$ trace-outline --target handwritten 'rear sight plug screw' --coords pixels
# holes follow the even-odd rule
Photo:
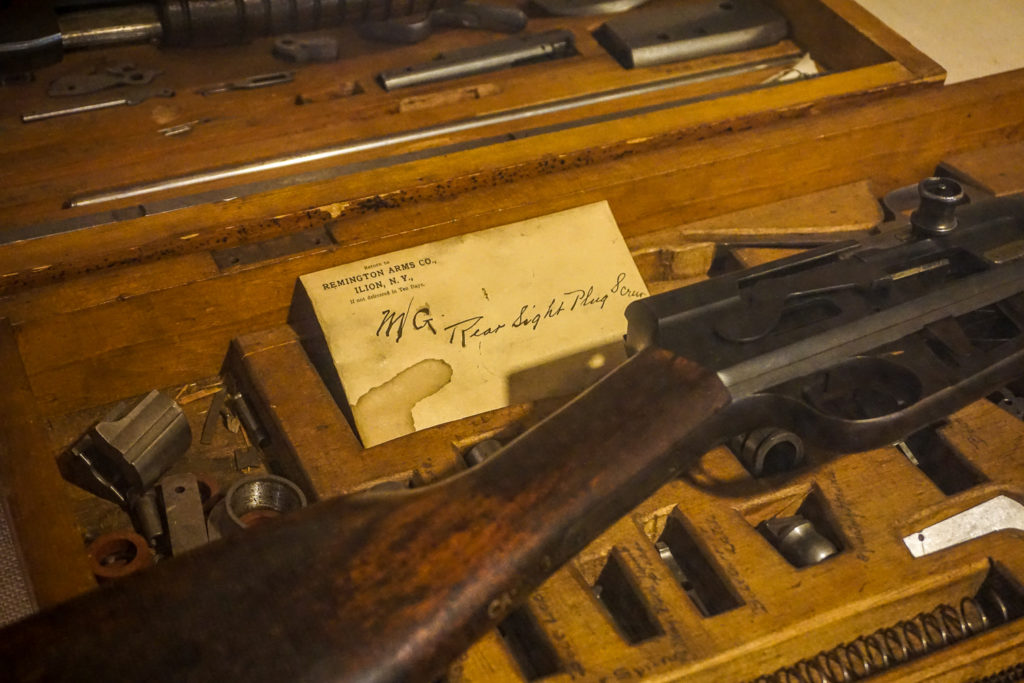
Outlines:
[[[914,232],[923,237],[932,237],[949,233],[957,227],[958,222],[955,213],[956,207],[967,200],[961,184],[949,178],[931,177],[921,181],[918,186],[920,201],[919,208],[911,214],[910,221]]]

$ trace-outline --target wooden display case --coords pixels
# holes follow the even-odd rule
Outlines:
[[[121,212],[90,227],[0,245],[0,369],[0,476],[35,601],[44,608],[96,587],[84,554],[86,540],[129,523],[124,513],[61,480],[55,457],[114,404],[159,388],[181,400],[197,439],[175,471],[203,471],[224,487],[240,474],[235,454],[248,446],[245,435],[218,427],[209,445],[198,441],[214,390],[226,383],[247,396],[270,437],[257,467],[287,474],[315,500],[391,481],[424,485],[461,470],[463,451],[486,437],[509,438],[547,414],[557,403],[513,406],[364,450],[324,388],[286,319],[296,277],[325,267],[606,198],[653,292],[703,276],[730,234],[753,231],[776,236],[861,230],[879,221],[878,196],[930,174],[941,161],[995,195],[1023,190],[1024,74],[1018,72],[942,88],[942,71],[854,4],[843,0],[777,0],[793,28],[789,42],[750,53],[626,72],[591,39],[597,19],[531,18],[529,31],[568,26],[576,36],[576,58],[391,94],[374,85],[375,72],[429,58],[438,43],[389,49],[346,37],[342,63],[300,67],[291,86],[203,97],[193,89],[209,82],[282,68],[269,57],[269,41],[199,53],[139,47],[70,55],[31,84],[9,87],[0,108],[5,173],[2,233],[107,211]],[[500,631],[487,636],[451,668],[449,680],[752,680],[937,607],[997,589],[1018,610],[1024,573],[1020,534],[1003,533],[914,561],[899,540],[906,533],[999,493],[1022,496],[1022,457],[1015,448],[1024,426],[995,406],[980,402],[953,416],[941,436],[980,477],[975,485],[947,496],[892,448],[838,459],[812,453],[812,466],[791,479],[752,480],[726,449],[713,450],[703,460],[704,476],[672,481],[553,576]],[[827,70],[822,77],[753,90],[761,76],[741,75],[528,122],[558,130],[517,138],[518,124],[354,155],[343,162],[368,162],[346,174],[126,219],[140,203],[187,198],[192,189],[70,210],[62,202],[84,193],[434,125],[444,121],[806,50]],[[43,107],[46,80],[62,73],[126,60],[159,65],[179,94],[169,100],[37,124],[20,124],[16,114]],[[972,680],[1017,665],[1024,629],[1015,619],[877,676],[877,680]],[[806,505],[826,518],[843,552],[821,566],[796,570],[754,530],[759,521]],[[704,558],[704,608],[695,605],[659,552],[658,541]],[[438,155],[439,148],[486,135],[505,135],[503,142]],[[186,136],[166,138],[155,129],[205,118]],[[485,43],[491,35],[444,33],[457,44]],[[615,112],[673,102],[677,105],[621,117]],[[734,251],[740,263],[765,257],[763,251]],[[231,180],[194,189],[231,193]],[[602,114],[610,117],[575,127],[573,120]],[[279,171],[252,177],[257,181],[288,175]]]

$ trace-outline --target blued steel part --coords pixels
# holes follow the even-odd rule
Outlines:
[[[265,431],[251,409],[243,394],[239,393],[235,393],[230,396],[230,406],[235,415],[239,420],[249,437],[251,442],[258,447],[266,445],[269,439]]]
[[[910,222],[914,229],[924,236],[935,236],[947,233],[955,229],[957,225],[956,207],[966,201],[965,192],[958,182],[947,178],[931,177],[921,181],[918,185],[918,192],[920,200],[919,207],[911,213]]]
[[[167,525],[168,540],[172,556],[178,556],[202,545],[209,541],[203,503],[196,474],[184,473],[165,476],[159,483],[162,505]]]
[[[467,28],[511,33],[515,33],[525,28],[527,21],[526,15],[521,9],[464,2],[450,7],[443,7],[430,11],[417,20],[393,19],[385,21],[365,22],[356,25],[357,31],[363,38],[401,44],[414,44],[426,39],[438,28]]]
[[[144,85],[149,83],[162,72],[155,70],[138,69],[132,64],[127,63],[112,67],[98,73],[76,74],[68,74],[53,81],[48,89],[47,93],[52,97],[73,96],[87,94],[122,85]]]
[[[1005,495],[1000,495],[904,537],[903,541],[913,557],[921,557],[990,533],[1005,530],[1015,530],[1024,531],[1024,505]]]
[[[485,461],[496,454],[503,448],[503,444],[498,440],[492,438],[479,442],[466,451],[463,455],[463,459],[467,466],[471,467],[482,464]]]
[[[200,440],[201,444],[208,445],[212,442],[215,431],[220,423],[221,415],[227,393],[226,389],[222,389],[213,396],[205,418]]]
[[[731,443],[732,449],[751,474],[756,477],[778,473],[795,469],[803,463],[804,457],[803,442],[798,436],[786,430],[772,427],[757,429],[734,438]]]
[[[112,464],[122,483],[123,491],[145,491],[155,484],[164,471],[186,451],[191,442],[191,431],[187,418],[176,402],[154,389],[121,419],[97,423],[90,431],[97,455]]]
[[[238,528],[248,528],[265,519],[287,514],[306,506],[306,498],[299,487],[286,478],[270,474],[263,474],[242,477],[230,486],[225,497],[226,512],[227,520]]]
[[[74,197],[64,203],[67,209],[111,202],[204,183],[301,165],[317,161],[444,136],[493,125],[517,121],[659,91],[747,73],[791,66],[796,60],[789,56],[754,63],[727,67],[538,104],[526,106],[407,131],[244,164],[226,167]],[[116,221],[245,195],[300,183],[333,178],[362,170],[387,167],[416,159],[422,159],[538,135],[651,113],[711,99],[744,93],[775,86],[765,84],[739,88],[581,118],[576,120],[478,139],[392,157],[368,161],[288,178],[274,179],[240,187],[236,186],[196,196],[196,201],[183,204],[181,199],[160,200],[145,206],[127,208],[125,218],[108,217]],[[98,223],[88,223],[81,217],[58,223],[58,230],[34,226],[0,232],[0,244],[83,228]]]
[[[283,36],[275,40],[272,52],[278,58],[297,63],[328,62],[337,60],[339,56],[339,47],[337,39],[331,36],[318,36],[302,38],[294,36]]]
[[[128,510],[135,527],[144,538],[148,541],[149,545],[155,547],[158,543],[160,538],[164,536],[165,531],[163,518],[160,511],[155,491],[151,489],[140,495],[132,494],[129,499]]]
[[[23,114],[20,119],[24,123],[30,123],[64,116],[90,112],[121,106],[133,106],[153,97],[173,97],[176,93],[171,89],[158,89],[154,90],[147,90],[127,92],[122,96],[98,102],[42,112]]]
[[[117,7],[95,7],[85,10],[64,13],[58,16],[61,38],[64,49],[94,48],[125,44],[159,42],[163,33],[156,6],[151,4],[136,4]]]
[[[602,25],[594,34],[598,41],[626,68],[644,67],[760,47],[772,44],[784,38],[788,32],[787,21],[780,13],[759,0],[734,0],[727,2],[711,1],[694,4],[690,3],[647,9],[611,19]]]
[[[764,424],[776,424],[826,448],[864,450],[886,445],[935,421],[1024,373],[1024,258],[994,261],[985,255],[1024,236],[1024,196],[996,199],[957,208],[960,227],[938,239],[915,239],[905,221],[881,227],[878,235],[864,240],[827,246],[759,267],[715,277],[700,283],[631,303],[627,310],[627,346],[634,350],[655,344],[714,369],[740,404],[738,431]],[[936,322],[949,318],[951,324],[976,328],[968,357],[935,334]],[[892,405],[841,404],[868,390],[843,394],[840,389],[873,382],[871,395],[886,398]]]
[[[92,570],[98,579],[106,581],[124,577],[152,565],[152,556],[145,539],[135,532],[126,530],[107,533],[96,538],[88,547],[88,554]]]
[[[539,34],[515,37],[480,46],[469,47],[442,54],[429,62],[403,68],[382,72],[377,77],[381,85],[388,91],[463,77],[537,62],[566,57],[576,54],[573,34],[566,30],[554,30]]]
[[[789,517],[773,518],[763,522],[758,526],[761,531],[790,563],[797,567],[806,567],[818,564],[836,554],[838,550],[834,544],[817,530],[811,522],[802,516],[795,515]]]
[[[400,15],[407,9],[407,4],[388,0],[163,0],[159,6],[164,45],[219,45],[244,43],[261,36],[303,32],[348,23],[373,19],[381,20]]]
[[[633,9],[647,3],[650,0],[531,0],[537,5],[549,13],[558,16],[589,16],[620,13]]]

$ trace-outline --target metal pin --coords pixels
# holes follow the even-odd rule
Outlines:
[[[196,92],[205,96],[235,90],[243,90],[260,88],[292,82],[295,75],[295,71],[284,71],[272,73],[256,75],[234,81],[218,83],[201,89]]]
[[[113,99],[54,110],[24,114],[20,116],[22,123],[29,123],[54,118],[122,106],[134,106],[152,97],[173,97],[175,94],[174,90],[168,89],[135,91]]]

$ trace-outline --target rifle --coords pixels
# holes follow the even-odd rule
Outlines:
[[[431,680],[588,542],[668,480],[685,472],[705,450],[737,433],[774,425],[795,431],[810,442],[846,453],[886,445],[995,390],[1024,373],[1024,195],[965,204],[962,189],[952,180],[932,178],[921,183],[922,204],[910,219],[883,224],[864,240],[843,242],[632,303],[628,309],[626,343],[633,354],[623,365],[479,466],[439,483],[408,491],[359,493],[332,499],[164,563],[14,624],[0,633],[0,670],[13,680],[368,681]]]

